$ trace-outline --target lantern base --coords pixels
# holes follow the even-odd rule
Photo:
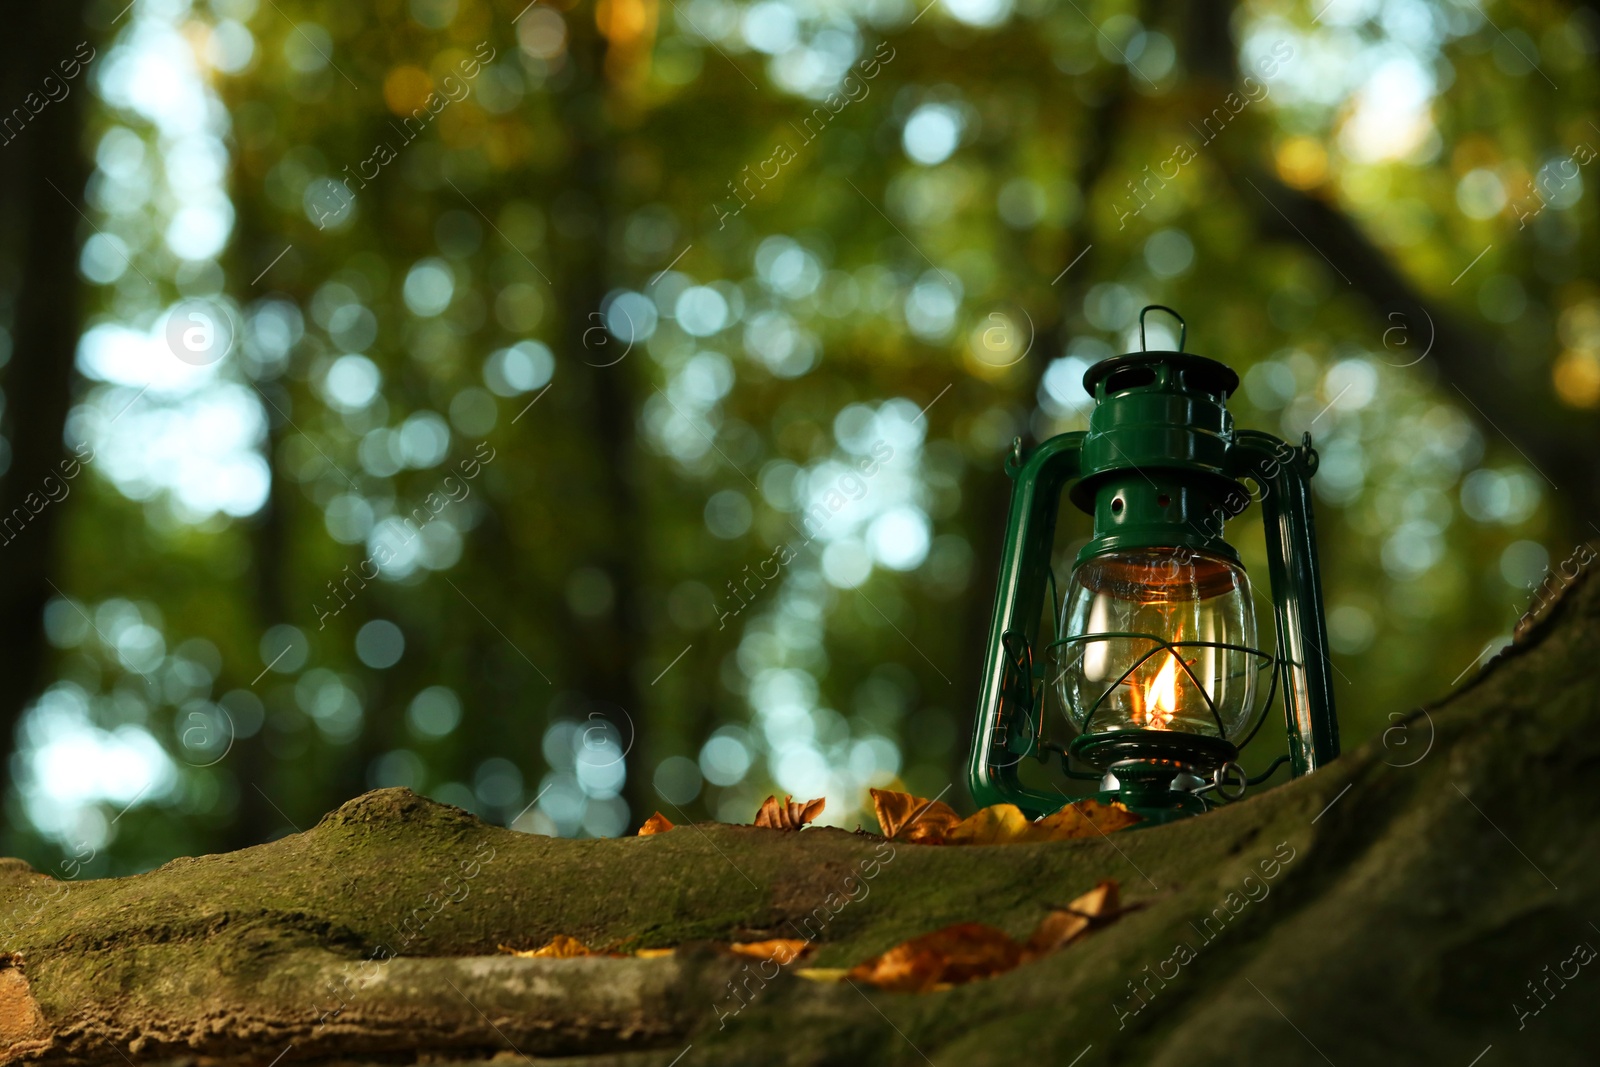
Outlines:
[[[1135,729],[1080,736],[1068,747],[1071,754],[1106,772],[1098,798],[1102,803],[1117,801],[1144,819],[1144,825],[1157,825],[1207,811],[1206,803],[1191,791],[1204,783],[1216,768],[1233,761],[1239,752],[1235,746],[1220,738],[1177,731]]]
[[[1201,799],[1185,789],[1174,787],[1187,778],[1198,783],[1189,765],[1170,760],[1128,760],[1113,764],[1102,783],[1111,786],[1097,794],[1097,799],[1104,803],[1117,802],[1141,817],[1144,825],[1158,825],[1205,812],[1206,806]]]

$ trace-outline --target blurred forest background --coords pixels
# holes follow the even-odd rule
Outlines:
[[[1239,369],[1238,424],[1316,440],[1319,535],[1344,742],[1355,745],[1475,670],[1600,530],[1600,327],[1596,5],[1489,0],[1205,0],[1176,6],[1103,0],[377,0],[369,5],[303,0],[66,0],[21,12],[0,46],[0,387],[0,649],[8,853],[47,866],[70,854],[99,876],[274,838],[372,786],[403,785],[529,832],[612,836],[650,815],[747,821],[768,792],[827,797],[825,822],[855,826],[870,787],[894,783],[965,806],[964,761],[1008,495],[1004,450],[1086,425],[1081,373],[1098,358],[1137,347],[1138,307],[1160,301],[1188,317],[1190,348]],[[178,359],[171,312],[194,299],[225,311],[210,355]],[[1267,597],[1255,511],[1229,527]],[[1280,751],[1281,727],[1252,746],[1253,769]]]

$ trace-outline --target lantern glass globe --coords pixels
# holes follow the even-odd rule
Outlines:
[[[1097,734],[1130,729],[1183,731],[1237,742],[1251,718],[1263,655],[1257,652],[1253,594],[1244,568],[1234,561],[1186,548],[1139,548],[1106,552],[1076,567],[1061,605],[1061,639],[1054,647],[1052,674],[1062,706],[1080,733]]]

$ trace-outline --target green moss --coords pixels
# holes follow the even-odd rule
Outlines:
[[[650,1064],[693,1041],[696,1063],[1067,1063],[1092,1044],[1108,1061],[1148,1064],[1469,1061],[1487,1045],[1514,1042],[1521,1062],[1565,1063],[1573,1033],[1590,1033],[1581,994],[1553,1003],[1546,1020],[1516,1031],[1512,1002],[1541,968],[1597,934],[1585,917],[1600,915],[1600,800],[1591,784],[1600,756],[1600,692],[1591,676],[1600,636],[1600,585],[1588,582],[1533,639],[1453,699],[1408,723],[1405,746],[1374,743],[1316,774],[1198,819],[1113,837],[1054,844],[956,848],[906,845],[825,828],[789,834],[734,826],[681,827],[649,838],[568,842],[512,833],[398,789],[357,797],[306,833],[229,855],[179,860],[140,877],[56,884],[15,863],[0,864],[0,912],[34,917],[10,939],[63,1056],[108,1039],[153,1051],[240,1052],[313,1031],[319,1007],[377,951],[400,955],[339,1019],[350,1049],[391,1048],[398,1039],[467,1055],[503,1047],[502,1030],[562,1053],[628,1048]],[[1135,910],[1076,946],[995,979],[923,996],[889,994],[780,976],[754,985],[736,1015],[728,982],[750,978],[745,962],[687,949],[668,961],[475,961],[505,943],[534,946],[563,933],[596,945],[654,946],[809,935],[818,939],[817,966],[846,966],[944,924],[981,918],[1021,937],[1045,911],[1109,876]],[[497,1027],[439,986],[463,983],[505,1003]],[[1197,951],[1165,979],[1180,942]]]

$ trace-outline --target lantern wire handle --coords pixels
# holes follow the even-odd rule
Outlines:
[[[1293,758],[1287,754],[1282,754],[1275,759],[1263,773],[1247,779],[1247,783],[1252,786],[1260,784],[1272,776],[1280,766],[1291,763]]]
[[[1184,349],[1186,341],[1186,322],[1180,314],[1170,307],[1152,304],[1145,306],[1141,311],[1139,317],[1141,351],[1148,351],[1145,338],[1145,315],[1151,310],[1158,310],[1166,312],[1178,321],[1180,328],[1180,336],[1177,350],[1181,353]]]

